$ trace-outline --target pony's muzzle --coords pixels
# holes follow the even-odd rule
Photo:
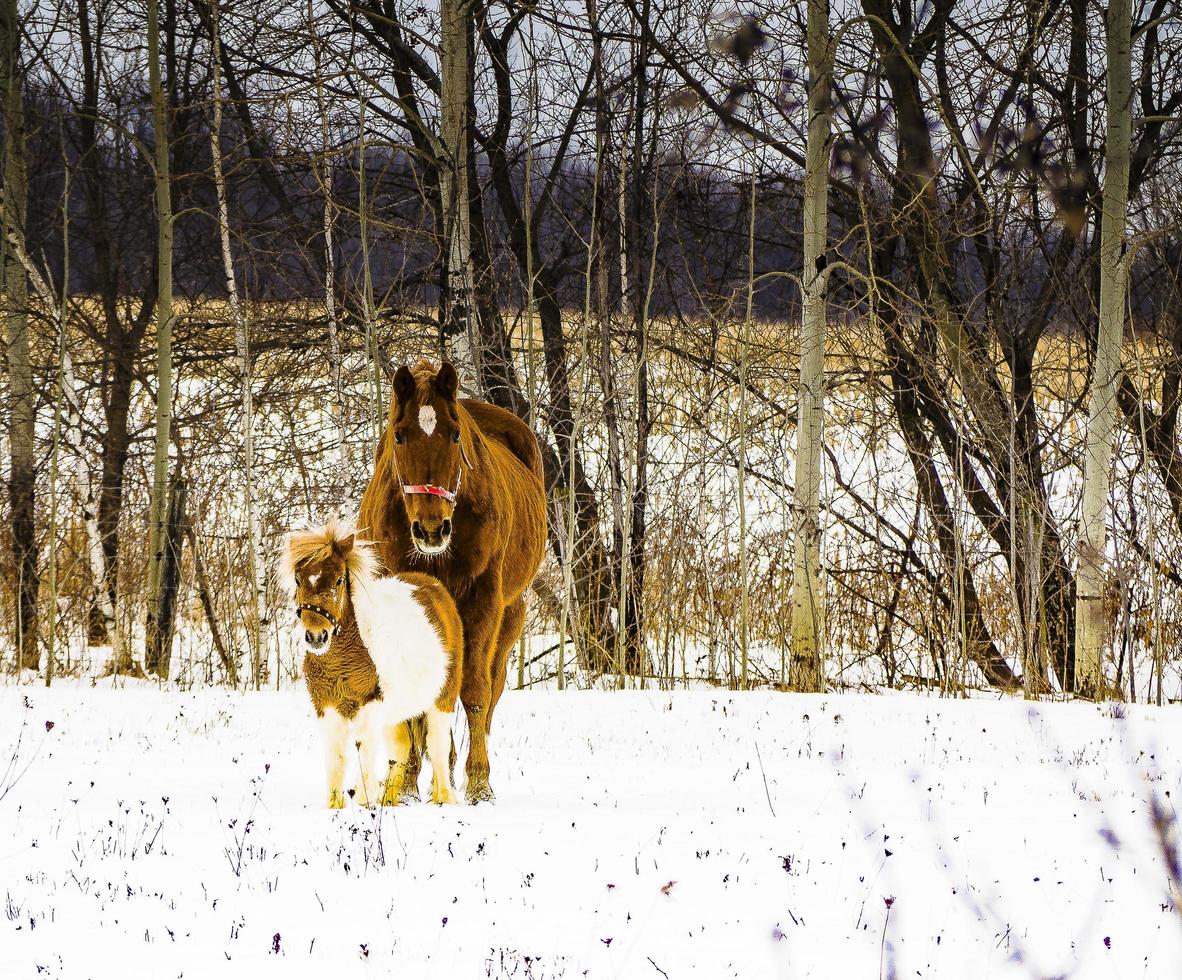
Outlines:
[[[452,530],[452,522],[448,517],[438,521],[428,521],[416,520],[412,522],[411,529],[412,538],[417,550],[424,554],[432,555],[440,553],[448,547]]]
[[[331,636],[331,630],[327,629],[317,630],[305,629],[304,635],[305,649],[309,652],[318,655],[323,653],[328,647]]]

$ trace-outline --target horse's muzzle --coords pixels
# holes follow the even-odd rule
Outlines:
[[[431,527],[417,520],[411,524],[411,535],[416,550],[421,554],[429,556],[440,554],[448,548],[452,531],[452,521],[446,518]]]
[[[332,630],[326,628],[322,630],[316,631],[305,629],[304,635],[305,651],[318,656],[325,654],[330,644]]]

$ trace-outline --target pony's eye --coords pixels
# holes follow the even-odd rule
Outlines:
[[[452,439],[453,443],[458,443],[460,440],[460,433],[458,429],[452,432]]]
[[[404,434],[399,430],[394,431],[394,439],[395,443],[399,445],[403,444],[404,440]]]

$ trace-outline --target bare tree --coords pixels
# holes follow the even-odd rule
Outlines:
[[[35,407],[32,363],[30,353],[27,277],[17,252],[24,252],[27,210],[27,182],[23,69],[21,58],[21,18],[17,0],[5,0],[0,7],[0,66],[4,87],[4,176],[2,260],[6,303],[4,308],[10,412],[9,419],[11,528],[16,619],[15,642],[17,669],[37,669],[39,663],[37,598],[39,586],[38,554],[35,526]]]
[[[220,70],[219,0],[210,0],[211,44],[212,122],[210,133],[211,162],[217,201],[217,219],[225,284],[235,336],[241,380],[241,439],[243,459],[243,480],[246,538],[253,615],[247,619],[253,683],[258,690],[262,677],[262,630],[266,622],[265,603],[265,569],[259,538],[255,499],[256,491],[254,468],[254,416],[249,324],[239,293],[232,249],[228,209],[228,197],[221,150],[222,116],[222,96]]]
[[[167,672],[168,656],[162,645],[171,642],[171,633],[165,635],[157,618],[162,585],[166,528],[170,496],[168,471],[172,408],[173,254],[173,221],[171,193],[168,106],[161,78],[158,0],[147,0],[148,70],[153,122],[155,194],[157,227],[156,373],[157,386],[155,442],[151,494],[148,593],[148,626],[145,664],[149,669]]]
[[[803,194],[803,258],[802,281],[803,305],[795,476],[792,634],[791,687],[803,691],[822,691],[825,684],[824,645],[824,601],[820,562],[820,510],[821,456],[824,422],[824,372],[827,317],[827,253],[830,138],[830,94],[833,57],[831,47],[828,0],[809,0],[807,30],[809,89],[807,108],[808,126]]]
[[[1076,662],[1076,691],[1097,698],[1106,690],[1102,656],[1109,625],[1104,603],[1107,583],[1105,545],[1114,433],[1117,417],[1116,381],[1124,332],[1128,270],[1125,236],[1131,143],[1131,0],[1111,0],[1107,9],[1107,128],[1099,258],[1100,276],[1099,320],[1085,441],[1084,483],[1082,488],[1077,603]]]

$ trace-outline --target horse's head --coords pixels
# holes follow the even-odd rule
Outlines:
[[[304,628],[304,645],[307,652],[318,656],[327,652],[333,636],[345,618],[348,608],[350,588],[355,586],[366,587],[377,572],[377,560],[369,543],[356,540],[352,525],[333,519],[323,525],[291,532],[287,537],[280,569],[281,579],[293,597],[297,614]]]
[[[388,429],[396,482],[400,486],[414,549],[424,556],[435,556],[447,550],[453,529],[453,515],[465,468],[469,467],[473,452],[471,424],[457,402],[458,376],[453,365],[445,361],[436,373],[430,362],[422,361],[412,370],[405,366],[400,367],[394,377]]]

